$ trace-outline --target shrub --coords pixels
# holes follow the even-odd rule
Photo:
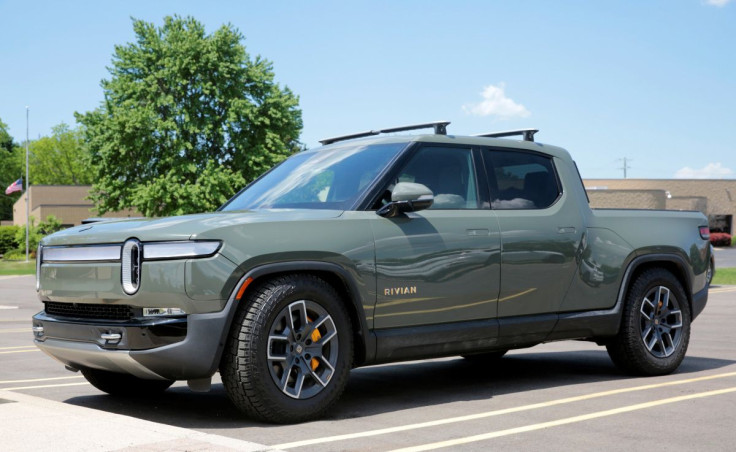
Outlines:
[[[0,226],[0,255],[4,255],[9,251],[17,248],[19,245],[16,240],[16,235],[19,228],[18,226]]]
[[[3,260],[10,261],[16,261],[25,260],[25,250],[13,250],[4,254],[3,259]]]
[[[731,246],[732,240],[732,236],[727,233],[710,233],[710,243],[714,246],[722,247],[726,247]]]
[[[29,250],[35,252],[39,242],[45,236],[62,229],[60,220],[50,214],[45,220],[37,225],[35,223],[35,217],[30,217],[31,223],[29,234]],[[21,248],[25,251],[25,227],[19,227],[15,237],[17,244],[17,248]]]

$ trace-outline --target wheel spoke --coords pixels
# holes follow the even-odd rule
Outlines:
[[[670,317],[674,316],[675,320],[674,322],[666,322],[666,318],[664,323],[666,323],[669,327],[674,329],[683,327],[682,326],[682,314],[680,310],[676,310],[678,311],[672,311],[670,312],[668,317]]]
[[[670,293],[669,289],[663,286],[659,286],[658,291],[658,297],[657,295],[658,301],[662,302],[662,307],[665,307],[669,305],[669,301]]]
[[[645,297],[643,300],[640,310],[641,314],[642,314],[648,318],[651,319],[653,318],[656,312],[656,307],[654,303],[652,303],[652,301]],[[644,309],[648,306],[651,309]]]
[[[326,335],[321,338],[318,343],[322,348],[324,346],[337,335],[337,331],[333,330]]]
[[[645,341],[646,346],[649,351],[651,352],[658,341],[658,338],[656,332],[651,335],[651,339],[647,342]]]
[[[323,381],[321,377],[314,371],[316,370],[312,370],[311,366],[308,366],[309,372],[312,377],[313,378],[323,387],[325,387],[330,379],[326,380],[328,381]],[[329,367],[332,367],[325,360],[320,358],[319,360],[320,364],[321,365],[325,365]]]
[[[642,338],[646,343],[648,337],[652,331],[653,328],[651,324],[648,324],[646,329],[645,330],[642,334]]]
[[[674,351],[674,346],[675,348],[674,342],[670,334],[668,333],[663,333],[662,336],[662,341],[663,351],[667,357],[668,356],[671,355]]]
[[[268,339],[267,359],[274,361],[286,361],[288,357],[289,336],[285,335],[270,335]],[[284,343],[284,354],[274,354],[273,350],[274,346],[274,343]]]
[[[299,398],[304,384],[305,379],[305,375],[302,371],[298,372],[297,377],[295,383],[293,396],[296,398]]]
[[[291,328],[292,334],[296,334],[297,331],[303,328],[307,325],[307,318],[306,305],[304,300],[299,300],[289,305],[288,310],[289,316],[289,320]],[[298,327],[295,322],[295,312],[298,316],[299,323]]]
[[[290,394],[287,387],[288,385],[292,367],[290,366],[283,366],[283,373],[280,380],[280,387],[282,391],[283,392],[287,394],[287,395]]]

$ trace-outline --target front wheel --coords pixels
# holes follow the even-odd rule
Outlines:
[[[679,281],[667,270],[656,268],[645,271],[637,277],[630,289],[625,304],[621,329],[618,334],[607,346],[608,353],[616,365],[627,373],[639,375],[662,375],[671,373],[678,368],[686,353],[689,341],[691,316],[687,297]]]
[[[151,396],[163,392],[173,384],[174,380],[154,380],[142,379],[129,374],[118,373],[95,369],[83,369],[82,373],[89,383],[98,389],[111,395],[118,396],[127,396],[131,397],[140,396]]]
[[[271,422],[282,423],[300,422],[320,417],[332,407],[343,391],[352,365],[353,346],[350,320],[344,305],[334,288],[318,277],[304,274],[279,277],[263,284],[248,295],[246,305],[237,313],[220,366],[223,384],[233,403],[242,411],[251,417]]]

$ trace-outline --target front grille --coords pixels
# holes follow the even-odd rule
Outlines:
[[[133,307],[125,305],[89,304],[79,303],[45,302],[45,310],[47,315],[54,316],[88,319],[115,320],[124,321],[129,320],[134,317]]]

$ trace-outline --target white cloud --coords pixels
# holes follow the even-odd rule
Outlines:
[[[723,167],[721,163],[710,163],[700,169],[695,169],[688,167],[682,168],[675,173],[675,178],[680,179],[720,179],[727,178],[734,175],[734,171],[729,168]]]
[[[718,7],[722,7],[726,5],[732,1],[733,0],[706,0],[705,3],[709,5],[717,6]]]
[[[503,82],[495,86],[490,84],[484,88],[481,94],[483,98],[482,102],[463,105],[463,109],[466,113],[479,116],[497,116],[502,119],[506,119],[518,117],[528,117],[531,113],[522,105],[507,97],[504,91],[505,85]]]

